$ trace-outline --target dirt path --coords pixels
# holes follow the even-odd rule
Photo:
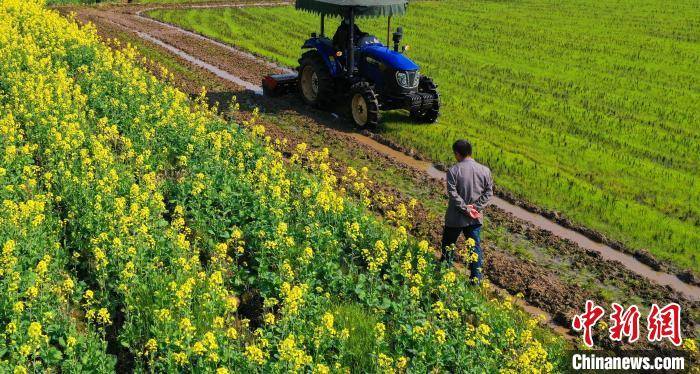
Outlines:
[[[553,248],[575,270],[595,271],[594,277],[600,282],[615,281],[627,285],[629,291],[645,303],[681,302],[686,310],[698,310],[698,288],[681,282],[673,275],[657,272],[628,255],[595,242],[580,234],[500,199],[486,212],[491,224],[514,233],[543,248]],[[285,70],[270,63],[262,62],[254,56],[188,31],[143,17],[140,13],[149,7],[142,6],[114,7],[77,8],[79,19],[93,22],[101,28],[121,28],[177,56],[181,60],[200,71],[231,84],[231,90],[243,88],[258,92],[258,83],[264,75]],[[315,135],[334,147],[352,149],[357,155],[400,170],[411,178],[416,185],[427,186],[438,199],[444,188],[440,179],[443,174],[427,162],[419,161],[378,142],[372,134],[363,135],[352,132],[344,121],[335,121],[331,116],[302,108],[297,103],[250,96],[246,98],[270,112],[281,113],[292,111],[299,131],[291,131],[269,126],[270,130],[294,143],[304,141]],[[564,278],[566,271],[542,267],[535,261],[528,261],[488,244],[485,270],[492,282],[508,290],[511,294],[523,293],[528,303],[552,315],[555,322],[568,327],[571,315],[579,310],[586,299],[595,299],[605,303],[599,292],[590,291],[583,285],[567,283]],[[415,233],[428,238],[435,244],[439,243],[441,223],[439,216],[419,209]],[[400,189],[388,186],[375,186],[403,200],[409,200]],[[692,334],[695,328],[692,313],[685,313],[687,332]],[[204,4],[197,7],[228,6],[232,4]],[[234,6],[262,6],[251,2]]]

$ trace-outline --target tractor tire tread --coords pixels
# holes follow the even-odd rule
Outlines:
[[[330,105],[332,99],[335,93],[333,80],[327,67],[320,54],[315,50],[311,50],[302,54],[299,60],[299,66],[298,70],[299,78],[299,82],[301,82],[302,71],[306,65],[311,65],[316,72],[319,83],[317,98],[315,102],[310,102],[305,98],[301,89],[301,84],[299,84],[299,90],[303,100],[308,104],[314,107],[321,109]]]
[[[427,110],[414,112],[411,113],[411,118],[418,122],[425,123],[435,123],[439,117],[441,104],[439,93],[437,89],[437,85],[432,81],[432,79],[426,76],[421,76],[420,79],[418,88],[420,93],[428,93],[434,96],[433,106]]]
[[[378,97],[368,82],[359,82],[352,85],[350,89],[350,101],[355,94],[359,93],[363,95],[368,106],[367,110],[368,114],[367,122],[363,127],[358,124],[355,124],[362,129],[372,130],[377,127],[381,119],[381,115]],[[352,112],[351,117],[352,119]]]

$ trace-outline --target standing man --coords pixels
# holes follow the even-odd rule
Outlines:
[[[466,140],[457,140],[452,147],[457,163],[448,170],[446,178],[449,201],[445,219],[442,243],[442,260],[450,264],[454,261],[454,249],[449,247],[455,244],[460,234],[464,233],[465,237],[473,239],[475,244],[474,251],[478,256],[477,261],[470,261],[471,279],[475,278],[480,282],[482,277],[481,270],[483,262],[483,256],[481,247],[480,234],[483,221],[482,213],[493,193],[493,182],[490,170],[485,166],[478,163],[472,158],[472,145]]]

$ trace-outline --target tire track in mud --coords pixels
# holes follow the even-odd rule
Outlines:
[[[169,51],[177,56],[194,65],[207,70],[216,75],[216,76],[229,81],[245,89],[252,91],[257,95],[262,95],[263,93],[262,88],[251,83],[243,80],[234,75],[229,73],[203,61],[199,60],[169,44],[165,43],[158,39],[153,37],[149,34],[138,31],[134,31],[139,37],[143,39],[159,46]],[[125,26],[111,20],[108,21],[124,28]]]
[[[283,72],[282,68],[268,62],[263,62],[257,57],[201,35],[142,16],[143,8],[136,13],[124,12],[92,15],[132,32],[144,39],[165,49],[196,66],[207,70],[222,79],[250,89],[260,86],[249,82],[271,72]],[[590,293],[562,282],[551,272],[502,251],[494,251],[487,257],[486,270],[493,282],[513,293],[523,292],[530,303],[539,306],[554,316],[554,321],[568,328],[571,311],[579,309],[586,297],[594,298]],[[564,252],[576,258],[576,261],[591,262],[603,266],[608,277],[617,277],[633,283],[644,282],[638,275],[630,274],[614,262],[607,260],[596,252],[583,248],[570,240],[563,239],[535,225],[521,221],[509,214],[508,209],[503,210],[498,207],[491,207],[488,212],[489,219],[496,224],[522,234],[529,240],[542,244],[565,248]],[[427,163],[422,163],[379,143],[364,135],[352,133],[343,135],[357,146],[364,147],[366,152],[374,152],[388,161],[410,167],[422,174],[420,178],[439,177],[440,172]],[[256,70],[239,73],[240,66],[232,66],[230,59],[227,64],[214,58],[207,62],[192,55],[207,56],[205,48],[193,48],[183,41],[183,35],[192,40],[203,41],[226,51],[229,60],[232,53],[244,61],[244,69],[251,63],[259,65]],[[681,299],[679,295],[664,287],[650,287],[653,292],[641,293],[645,300],[657,301]],[[418,229],[429,236],[434,244],[439,239],[439,233],[435,232],[436,222],[425,222],[425,227]],[[125,21],[123,17],[129,15],[138,19]],[[215,7],[232,7],[232,4],[219,4]],[[689,308],[697,308],[697,303],[690,302]],[[147,24],[157,25],[156,33]],[[247,4],[233,4],[233,7],[250,6]],[[247,84],[239,84],[232,76]],[[171,34],[164,33],[158,28],[168,30]],[[211,5],[201,5],[197,7],[214,7]],[[318,131],[335,131],[327,128]],[[553,224],[540,215],[539,218]],[[438,180],[432,179],[440,188]]]

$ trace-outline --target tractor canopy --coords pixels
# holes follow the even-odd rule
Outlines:
[[[295,7],[297,9],[327,16],[335,16],[344,17],[348,14],[349,8],[353,9],[354,16],[359,17],[385,17],[405,14],[408,4],[408,0],[296,0]]]

